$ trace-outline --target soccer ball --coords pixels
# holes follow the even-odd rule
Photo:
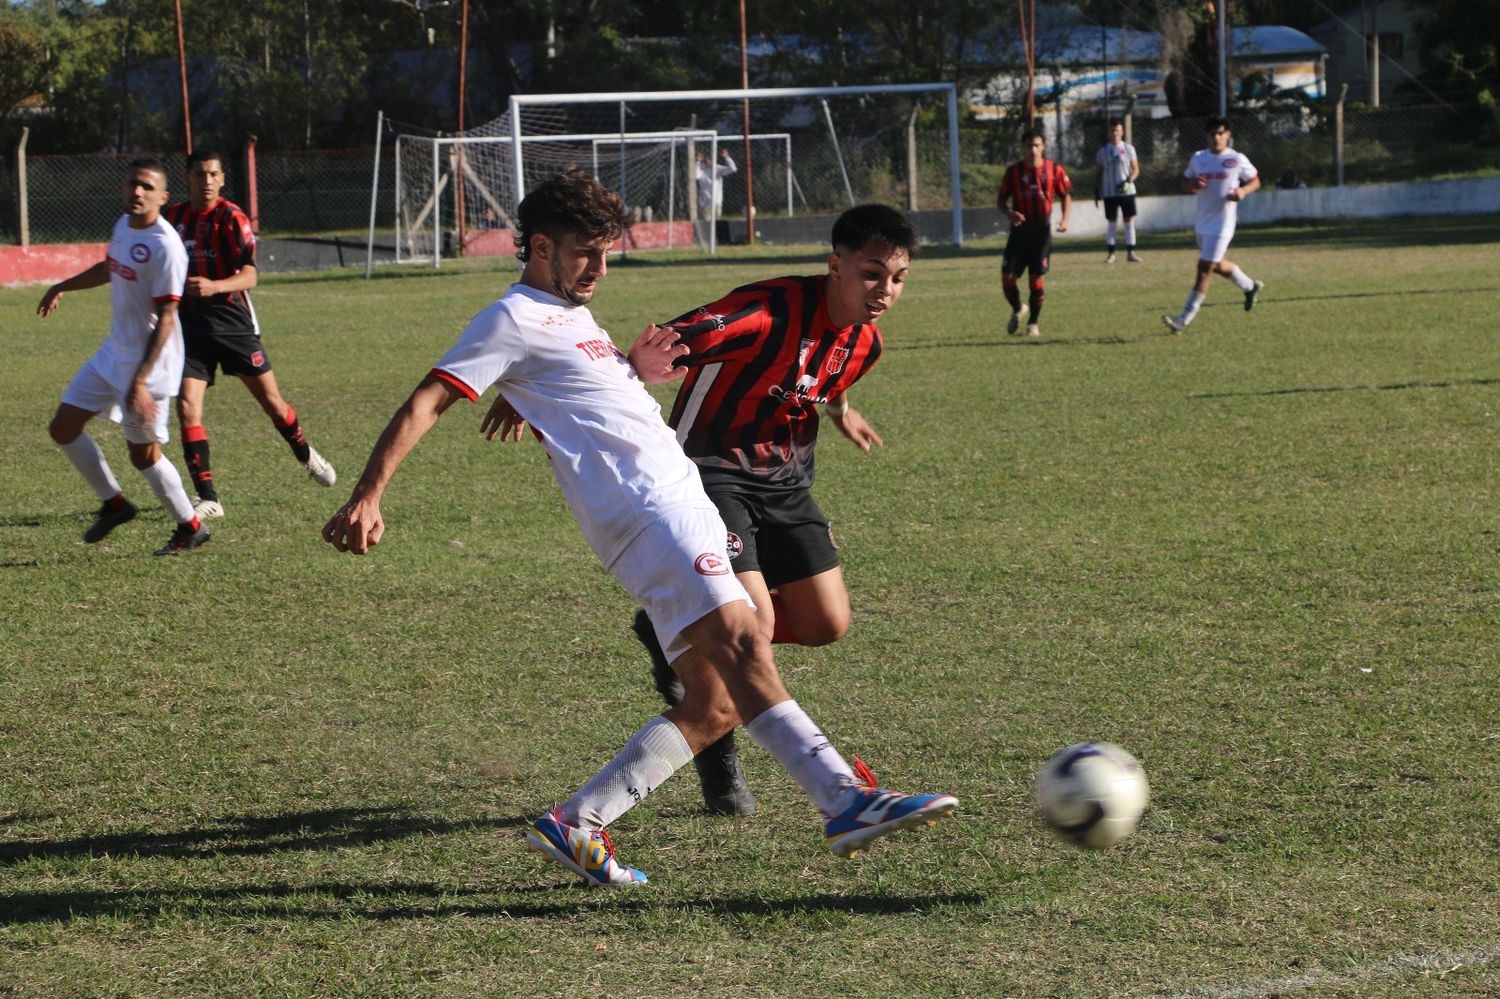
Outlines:
[[[1038,809],[1042,820],[1063,838],[1080,847],[1097,850],[1108,848],[1129,836],[1137,826],[1146,808],[1149,794],[1146,776],[1139,762],[1122,748],[1106,742],[1086,742],[1058,750],[1037,773],[1035,790]]]

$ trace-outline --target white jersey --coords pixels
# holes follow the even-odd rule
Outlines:
[[[1217,154],[1208,149],[1200,150],[1193,155],[1182,176],[1188,180],[1206,178],[1207,184],[1196,196],[1195,232],[1202,234],[1216,234],[1234,229],[1237,219],[1238,202],[1227,200],[1227,195],[1258,175],[1256,168],[1244,155],[1231,148]]]
[[[1136,150],[1131,144],[1123,142],[1117,144],[1107,143],[1098,150],[1095,160],[1100,168],[1100,196],[1105,197],[1118,197],[1127,192],[1121,191],[1121,186],[1130,182],[1132,166],[1137,160]],[[1128,193],[1134,194],[1133,187]]]
[[[723,177],[737,172],[737,166],[730,156],[724,155],[721,162],[711,166],[705,162],[698,162],[695,169],[700,215],[717,214],[722,213],[723,197]]]
[[[122,215],[115,225],[107,255],[110,276],[112,319],[109,334],[93,356],[97,371],[122,392],[127,391],[140,366],[158,322],[157,305],[181,299],[187,274],[187,254],[177,232],[162,218],[143,230],[130,227],[128,216]],[[180,324],[172,332],[147,380],[147,390],[157,398],[175,396],[180,388],[184,359],[183,343]]]
[[[572,305],[536,288],[519,283],[472,319],[458,341],[435,366],[434,373],[475,400],[493,383],[519,414],[541,434],[555,477],[590,547],[607,568],[640,532],[668,511],[692,507],[715,509],[703,490],[696,466],[686,456],[653,397],[586,307]]]

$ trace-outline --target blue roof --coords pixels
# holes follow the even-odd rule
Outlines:
[[[1150,63],[1162,60],[1162,37],[1159,33],[1107,27],[1075,24],[1038,30],[1036,52],[1038,64],[1097,65],[1103,63]],[[1272,25],[1230,28],[1230,48],[1236,57],[1317,56],[1325,51],[1325,47],[1304,32],[1289,27]],[[970,59],[974,62],[1017,65],[1024,61],[1019,32],[1008,32],[995,38],[990,44],[978,46],[971,51]]]

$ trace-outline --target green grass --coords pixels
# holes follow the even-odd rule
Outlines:
[[[96,503],[44,433],[57,397],[108,321],[105,292],[71,294],[49,321],[31,316],[40,289],[0,291],[5,390],[0,396],[0,749],[0,995],[30,996],[1078,996],[1494,996],[1500,989],[1496,471],[1500,222],[1403,220],[1242,232],[1232,256],[1268,287],[1253,314],[1222,280],[1186,336],[1167,336],[1157,317],[1182,305],[1195,256],[1186,237],[1147,239],[1144,265],[1105,267],[1096,241],[1058,243],[1039,342],[1004,336],[994,243],[925,254],[886,327],[888,352],[854,397],[888,443],[870,456],[826,437],[817,490],[840,538],[857,619],[849,637],[828,649],[778,649],[790,687],[846,753],[859,753],[893,787],[952,790],[964,803],[956,821],[888,841],[852,864],[826,854],[814,810],[759,748],[744,752],[762,814],[740,822],[703,817],[689,772],[616,824],[621,856],[653,876],[639,892],[590,893],[522,847],[526,821],[584,781],[657,706],[624,595],[583,546],[536,446],[483,444],[479,406],[455,408],[404,465],[386,499],[387,540],[364,560],[337,555],[318,538],[392,410],[513,270],[484,265],[267,279],[256,298],[281,385],[342,477],[333,491],[309,484],[245,392],[227,383],[209,393],[208,422],[227,516],[206,549],[175,560],[149,558],[171,527],[154,505],[98,547],[79,542]],[[1148,768],[1154,803],[1138,834],[1112,852],[1085,855],[1051,838],[1031,816],[1032,772],[1057,747],[1092,736],[1125,744]],[[614,264],[594,311],[618,341],[752,277],[819,270],[822,251],[773,248],[702,262],[642,255]],[[148,497],[114,427],[95,430],[131,495]]]

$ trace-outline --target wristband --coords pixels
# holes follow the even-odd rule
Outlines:
[[[825,407],[826,411],[830,416],[843,417],[849,410],[849,403],[846,395],[840,397],[837,403],[831,400],[826,403]]]

